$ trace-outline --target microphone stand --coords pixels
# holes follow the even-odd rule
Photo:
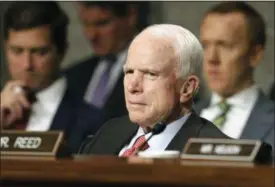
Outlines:
[[[152,132],[152,133],[147,140],[142,143],[134,152],[133,155],[137,155],[139,151],[143,149],[144,147],[153,136],[159,134],[165,130],[166,126],[167,125],[161,122],[159,123],[158,123],[153,127]]]

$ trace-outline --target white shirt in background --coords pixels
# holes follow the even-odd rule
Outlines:
[[[66,85],[66,80],[64,77],[57,80],[51,85],[45,89],[41,91],[36,94],[36,102],[32,104],[31,111],[31,115],[26,128],[27,131],[45,131],[49,130],[52,123],[54,117],[57,111],[65,93],[67,84]]]
[[[229,137],[239,139],[246,125],[247,121],[256,102],[259,95],[259,91],[257,86],[254,85],[238,93],[227,99],[226,100],[227,103],[231,105],[231,107],[226,116],[226,120],[224,124],[221,129],[223,133],[229,136]],[[219,108],[218,104],[222,99],[218,94],[214,93],[213,92],[211,99],[209,107],[206,108],[202,110],[200,116],[209,120],[209,121],[213,121],[221,112],[220,108]]]

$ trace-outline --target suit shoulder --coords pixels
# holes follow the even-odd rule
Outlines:
[[[103,125],[107,127],[112,126],[112,128],[120,128],[118,127],[124,125],[122,124],[126,124],[130,123],[130,120],[128,115],[124,115],[124,116],[113,118],[107,121],[107,122]]]
[[[84,69],[86,70],[87,68],[91,68],[91,66],[95,66],[95,62],[99,59],[97,57],[93,57],[93,56],[91,57],[87,57],[74,63],[70,66],[64,70],[65,75],[66,74],[69,74],[81,71]]]
[[[102,145],[109,145],[111,140],[110,135],[114,135],[118,134],[118,131],[120,131],[124,128],[125,122],[129,121],[129,117],[127,116],[121,116],[123,117],[119,117],[111,119],[104,123],[98,131],[93,138],[89,139],[88,140],[83,146],[83,149],[81,150],[81,154],[89,154],[92,152],[97,152],[97,151],[102,149]]]
[[[232,139],[226,135],[217,127],[211,122],[208,120],[204,118],[200,117],[202,124],[200,128],[198,133],[198,137],[213,138],[219,138]]]

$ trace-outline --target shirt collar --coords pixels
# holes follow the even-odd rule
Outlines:
[[[180,129],[184,124],[190,115],[192,113],[190,113],[171,123],[167,125],[165,129],[162,133],[155,135],[147,142],[152,149],[157,150],[163,147],[165,147],[166,148],[171,141]],[[138,129],[137,136],[137,137],[141,137],[140,136],[145,134],[145,133],[141,127]],[[152,133],[150,132],[145,135],[146,139],[148,139],[149,135],[150,137]]]
[[[65,78],[63,77],[57,80],[52,84],[48,87],[42,90],[36,94],[37,101],[41,102],[46,105],[51,105],[53,103],[57,102],[57,100],[64,92],[66,88],[67,83]]]
[[[246,109],[249,104],[253,104],[256,100],[258,96],[259,92],[258,87],[255,85],[252,86],[230,97],[226,99],[226,102],[231,105],[237,106]],[[217,94],[218,93],[213,92],[210,103],[210,106],[216,106],[220,101],[221,103],[222,97]]]

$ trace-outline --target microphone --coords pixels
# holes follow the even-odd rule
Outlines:
[[[138,152],[144,148],[144,147],[153,136],[161,133],[165,130],[166,126],[167,125],[162,122],[157,123],[154,127],[153,126],[151,133],[152,131],[152,133],[147,140],[143,142],[140,146],[140,147],[137,148],[133,154],[133,155],[137,155]]]

